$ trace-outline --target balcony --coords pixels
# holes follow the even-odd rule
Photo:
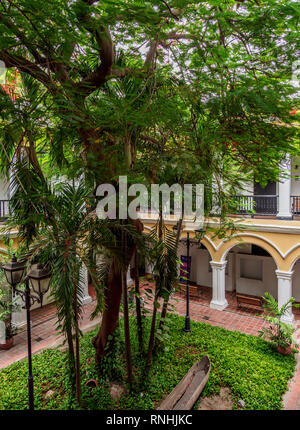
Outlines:
[[[276,215],[278,211],[278,195],[240,195],[233,197],[236,207],[234,213],[235,214],[251,215],[272,216]]]
[[[239,195],[233,197],[236,206],[235,211],[232,213],[236,215],[267,216],[276,216],[278,212],[278,195]],[[291,211],[292,215],[300,215],[300,196],[291,196],[290,199]]]
[[[261,216],[276,216],[278,212],[278,195],[238,195],[232,197],[235,204],[235,210],[231,212],[233,216],[234,215],[240,215]],[[0,200],[0,222],[6,220],[9,216],[10,211],[9,204],[9,200]],[[300,216],[300,196],[291,196],[290,198],[291,212],[293,215]],[[158,213],[152,214],[150,208],[146,207],[142,207],[140,211],[142,213],[147,213],[151,217],[156,217]],[[171,209],[171,217],[174,217],[173,212]]]
[[[291,207],[293,215],[300,215],[300,196],[291,196]]]

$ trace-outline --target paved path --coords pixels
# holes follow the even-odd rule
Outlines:
[[[195,302],[190,302],[190,316],[191,320],[203,322],[207,323],[213,326],[218,326],[230,330],[236,330],[247,334],[258,335],[258,331],[264,326],[266,326],[266,322],[258,316],[234,312],[229,307],[222,311],[211,309],[208,304],[204,304]],[[184,316],[186,312],[186,303],[185,299],[176,297],[169,302],[175,307],[176,313]]]
[[[41,309],[39,308],[31,312],[32,342],[32,352],[34,354],[48,348],[56,347],[62,344],[64,340],[64,336],[59,336],[56,330],[56,314],[55,305],[51,304]],[[23,359],[27,357],[27,337],[26,326],[14,337],[14,345],[9,351],[0,350],[0,369],[5,367],[12,363]],[[95,308],[95,302],[93,301],[83,307],[82,317],[80,322],[80,326],[83,332],[91,330],[98,325],[101,319],[97,318],[91,322],[90,315]]]

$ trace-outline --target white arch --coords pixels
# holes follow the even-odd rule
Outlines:
[[[299,247],[300,247],[300,243],[299,243],[295,245],[288,251],[288,252],[284,254],[284,257],[288,256],[289,254],[293,252],[293,251]]]
[[[264,237],[253,233],[254,234],[246,233],[238,233],[234,235],[227,239],[225,239],[216,247],[215,248],[216,251],[220,249],[223,244],[236,237],[242,236],[245,237],[252,237],[257,238],[267,243],[273,247],[280,255],[283,258],[290,252],[283,254],[278,247],[278,246],[268,239]],[[236,243],[234,246],[237,245]]]
[[[289,270],[290,272],[294,270],[293,269],[295,265],[300,258],[300,254],[291,264]],[[294,247],[294,249],[298,247],[300,246],[298,244],[297,247]]]
[[[265,238],[255,234],[245,233],[246,234],[240,233],[234,235],[228,240],[224,240],[218,245],[217,250],[219,250],[223,244],[232,239],[239,236],[243,236],[256,238],[262,241],[267,243],[275,249],[281,256],[284,259],[283,254],[275,244],[274,244],[269,240]],[[221,260],[222,262],[226,261],[226,258],[230,250],[234,247],[238,245],[238,243],[234,243],[234,244],[225,250],[224,254],[222,255]],[[268,250],[261,246],[264,249],[268,252],[273,259],[278,270],[278,264],[274,257],[270,254]],[[244,243],[247,244],[246,240]]]

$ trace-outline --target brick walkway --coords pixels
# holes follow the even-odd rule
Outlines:
[[[200,294],[197,298],[193,297],[190,302],[190,319],[196,321],[205,322],[211,325],[222,327],[229,330],[236,330],[247,334],[258,335],[258,331],[263,327],[269,325],[262,318],[263,311],[257,308],[245,305],[245,306],[238,308],[234,292],[226,292],[226,298],[228,302],[228,306],[225,310],[221,311],[209,308],[209,305],[212,298],[212,292],[210,287],[199,287]],[[186,303],[185,294],[176,293],[170,301],[170,304],[174,306],[176,313],[184,316],[186,313]],[[300,336],[300,314],[294,316],[296,319],[295,324],[298,328],[297,332]],[[151,282],[145,282],[141,288],[146,288],[150,286]],[[146,306],[150,308],[151,304]]]
[[[225,310],[221,311],[210,309],[209,305],[211,298],[211,289],[202,286],[200,296],[191,300],[190,305],[190,314],[191,320],[203,322],[230,330],[236,330],[248,334],[257,335],[259,330],[267,323],[261,317],[261,312],[257,309],[246,306],[237,310],[235,297],[234,293],[226,292],[226,298],[229,305]],[[32,324],[32,348],[34,354],[44,349],[57,346],[62,343],[63,338],[57,336],[56,327],[55,305],[51,304],[41,309],[37,309],[33,311],[31,316]],[[14,346],[8,351],[0,351],[0,369],[3,368],[16,361],[24,359],[27,355],[27,348],[26,329],[24,328],[15,338]],[[286,409],[295,409],[300,410],[300,363],[298,363],[294,378],[290,382],[289,392],[285,396],[284,404]],[[95,307],[95,300],[89,304],[83,307],[83,312],[80,326],[84,332],[89,330],[99,324],[99,319],[95,321],[91,327],[90,315]],[[186,303],[184,295],[175,294],[169,302],[174,306],[174,311],[180,315],[184,316],[186,311]],[[296,338],[300,344],[300,315],[296,315],[296,327],[297,325]],[[152,309],[151,303],[148,304],[144,293],[146,308]],[[141,286],[145,288],[150,286],[150,282],[146,282]],[[94,291],[89,290],[90,295],[95,299]]]
[[[58,336],[56,329],[56,309],[54,304],[49,304],[42,308],[36,309],[31,312],[32,342],[32,350],[33,354],[38,352],[44,349],[54,347],[62,344],[64,339],[63,336]],[[0,369],[5,367],[14,362],[24,359],[27,355],[27,335],[26,326],[14,337],[14,345],[9,351],[0,350]],[[95,307],[95,302],[91,302],[90,304],[84,306],[80,326],[82,330],[90,326],[90,315]],[[95,324],[99,323],[99,319],[95,320]]]

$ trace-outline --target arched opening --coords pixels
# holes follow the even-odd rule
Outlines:
[[[225,287],[226,291],[231,292],[232,299],[237,295],[253,296],[259,298],[263,296],[265,292],[268,292],[277,299],[278,293],[276,272],[277,266],[273,258],[268,251],[259,245],[248,243],[241,243],[233,246],[229,249],[225,257],[227,261],[227,270],[225,282]]]
[[[190,243],[190,297],[198,301],[209,301],[211,297],[212,276],[210,262],[212,259],[209,250],[203,243],[191,238]],[[179,241],[178,254],[178,258],[183,262],[183,257],[187,257],[187,250],[186,241]],[[183,280],[179,295],[185,296],[186,292],[184,286],[185,282]]]
[[[219,247],[219,254],[215,253],[218,259],[212,258],[208,248],[203,243],[192,245],[190,249],[191,263],[191,297],[216,309],[222,310],[228,306],[233,310],[238,308],[239,312],[248,312],[252,314],[256,314],[262,310],[261,303],[261,298],[266,291],[273,295],[276,300],[278,296],[278,283],[276,273],[277,265],[273,257],[267,249],[261,246],[256,243],[249,243],[244,237],[244,241],[225,243]],[[179,257],[186,254],[186,245],[182,243],[179,249]]]
[[[211,277],[210,262],[212,259],[209,251],[205,245],[195,240],[191,239],[190,244],[191,269],[190,278],[191,284],[199,285],[204,286],[211,286]],[[180,241],[178,248],[178,257],[180,258],[187,255],[187,251],[186,242]]]

